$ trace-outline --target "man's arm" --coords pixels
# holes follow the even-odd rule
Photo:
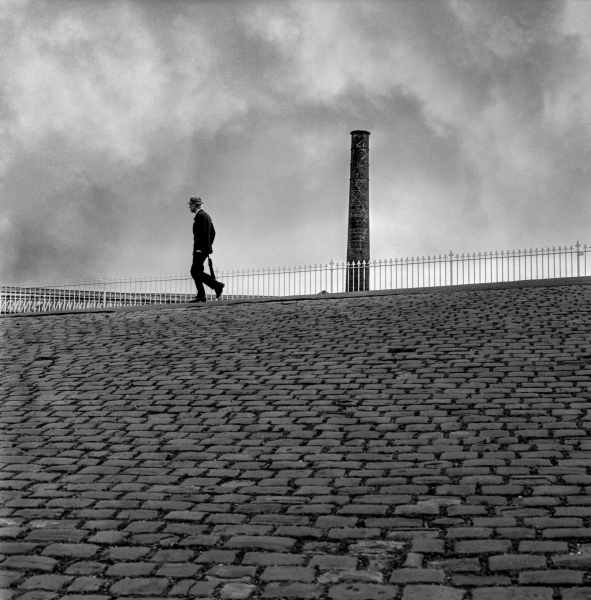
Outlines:
[[[209,239],[210,247],[212,246],[215,238],[216,232],[212,221],[210,219],[210,234]]]
[[[196,215],[193,227],[194,243],[194,253],[198,253],[207,252],[207,241],[208,237],[207,226],[207,221],[203,216],[202,212],[198,212]]]

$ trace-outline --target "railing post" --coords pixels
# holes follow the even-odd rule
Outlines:
[[[449,253],[450,259],[450,285],[453,285],[453,251],[450,250],[450,255]]]
[[[580,248],[580,244],[578,240],[577,241],[575,245],[577,257],[577,277],[580,277],[580,254],[581,256]]]

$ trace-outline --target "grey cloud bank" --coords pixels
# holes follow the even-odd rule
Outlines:
[[[577,1],[417,1],[177,2],[1,1],[0,7],[0,282],[17,282],[187,272],[190,266],[191,220],[186,204],[189,195],[202,195],[218,231],[214,256],[217,268],[237,269],[343,260],[345,255],[350,130],[370,129],[372,257],[379,258],[550,245],[591,241],[588,236],[591,151],[591,2]]]

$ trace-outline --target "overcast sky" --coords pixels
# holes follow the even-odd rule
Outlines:
[[[371,259],[559,245],[591,242],[591,2],[587,0],[397,0],[195,1],[0,0],[0,282],[37,282],[189,272],[193,222],[186,203],[191,195],[201,195],[217,229],[213,260],[219,270],[296,265],[345,260],[351,130],[370,129]]]

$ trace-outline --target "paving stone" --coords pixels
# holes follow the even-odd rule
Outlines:
[[[322,555],[318,555],[311,558],[310,562],[308,563],[308,567],[316,567],[321,570],[353,570],[357,568],[358,560],[356,557],[348,556]]]
[[[579,587],[577,588],[567,588],[561,590],[561,600],[591,600],[591,587]]]
[[[150,553],[151,549],[147,547],[130,547],[124,546],[122,547],[116,547],[110,548],[102,552],[100,556],[100,560],[117,561],[135,561],[145,556]]]
[[[33,591],[28,591],[23,594],[18,596],[18,600],[51,600],[59,598],[58,593],[54,592],[47,591],[41,590],[31,590]]]
[[[162,594],[167,587],[168,583],[165,578],[125,578],[117,582],[110,587],[110,593],[117,596],[158,596]]]
[[[423,554],[413,552],[409,552],[406,556],[404,563],[401,566],[404,568],[413,568],[417,569],[423,567],[423,561],[424,557]]]
[[[260,577],[262,581],[291,581],[312,582],[315,578],[315,574],[314,569],[310,568],[294,566],[268,566],[263,572]]]
[[[565,554],[554,556],[551,559],[552,563],[559,568],[569,568],[587,570],[591,571],[591,554],[584,554]]]
[[[507,586],[511,584],[511,578],[504,576],[476,575],[470,574],[468,575],[453,575],[451,578],[451,582],[453,586],[461,588],[467,587],[488,586]]]
[[[546,559],[544,556],[523,554],[517,555],[511,555],[507,554],[505,555],[493,556],[488,559],[490,571],[515,571],[525,569],[529,569],[544,568],[546,565]]]
[[[21,589],[28,590],[34,589],[35,590],[41,590],[58,591],[70,582],[72,578],[68,576],[60,575],[44,574],[46,575],[36,575],[29,578],[22,582],[19,586]]]
[[[433,569],[444,570],[454,572],[479,572],[481,569],[480,561],[476,558],[450,558],[446,559],[434,560],[429,562],[428,566]]]
[[[185,546],[196,547],[208,547],[215,546],[220,540],[220,535],[192,535],[182,540],[181,544]],[[141,539],[141,543],[159,543],[168,536],[161,534],[152,539],[147,538]]]
[[[112,565],[106,570],[105,575],[111,577],[137,577],[148,576],[157,568],[157,564],[148,562],[144,563],[125,562]]]
[[[578,585],[582,584],[585,573],[584,571],[565,570],[545,570],[541,571],[524,571],[519,573],[519,584],[563,585]]]
[[[108,600],[111,598],[107,595],[93,594],[83,594],[69,593],[63,596],[62,596],[60,600]],[[151,599],[154,600],[156,599]]]
[[[534,541],[522,541],[518,545],[519,552],[528,553],[544,553],[559,552],[564,553],[568,552],[569,547],[567,542]]]
[[[220,597],[224,600],[247,600],[256,591],[256,585],[238,582],[226,583],[220,591]]]
[[[496,587],[494,588],[481,588],[473,590],[472,594],[473,600],[552,600],[553,596],[553,588],[517,587],[506,587],[502,588]]]
[[[269,552],[270,553],[246,552],[242,560],[242,564],[249,565],[273,566],[274,565],[294,565],[292,566],[303,565],[305,562],[305,557],[300,555],[289,554]]]
[[[122,542],[129,534],[124,532],[116,531],[99,531],[95,535],[88,537],[88,542],[94,544],[117,544]]]
[[[89,562],[80,561],[80,562],[71,563],[66,570],[65,573],[69,575],[95,575],[103,573],[106,569],[107,565],[103,563]]]
[[[23,570],[35,570],[49,572],[53,571],[59,563],[56,559],[43,556],[29,555],[10,555],[0,564],[0,568],[5,569],[9,569],[11,568]]]
[[[339,584],[331,587],[329,591],[328,597],[333,600],[390,600],[396,597],[399,588],[396,586],[391,586],[357,583],[348,583],[344,584]]]
[[[3,542],[1,545],[1,550],[2,554],[21,554],[32,553],[37,546],[37,544],[21,542]]]
[[[455,542],[455,551],[459,554],[475,554],[479,555],[484,554],[491,554],[506,551],[510,548],[512,542],[505,540],[467,540],[465,541]]]
[[[256,574],[256,567],[229,565],[215,565],[205,572],[205,575],[222,579],[242,579],[246,578],[251,579]]]
[[[94,556],[100,549],[100,547],[92,544],[82,544],[56,543],[48,546],[43,550],[42,554],[48,556],[53,556],[75,558],[88,558]]]
[[[380,530],[376,528],[343,528],[339,529],[331,529],[328,533],[328,537],[331,539],[343,540],[354,539],[366,539],[379,538],[380,534]]]
[[[385,540],[365,540],[348,544],[348,554],[355,556],[371,558],[372,559],[393,559],[403,557],[407,545],[406,542]]]
[[[157,562],[187,562],[191,560],[194,554],[194,552],[190,550],[175,550],[168,549],[157,551],[151,558],[152,561]]]
[[[334,584],[342,582],[349,582],[372,583],[382,584],[384,580],[382,573],[376,570],[369,571],[351,570],[346,571],[332,571],[323,573],[317,577],[317,582],[321,584]],[[373,568],[377,565],[374,563],[370,563],[369,567]]]
[[[264,598],[299,598],[304,599],[313,598],[320,598],[322,591],[322,587],[313,584],[294,582],[296,583],[282,582],[274,582],[266,585],[261,595]]]
[[[20,579],[24,576],[24,573],[19,572],[15,571],[3,570],[3,568],[0,572],[0,588],[6,588],[11,587]]]
[[[248,536],[236,536],[231,538],[225,543],[225,547],[230,548],[247,548],[268,550],[274,552],[288,552],[294,545],[296,541],[292,538],[284,538],[275,536]]]
[[[191,585],[189,589],[189,595],[201,598],[202,597],[207,598],[211,596],[218,585],[218,583],[214,581],[200,581],[196,582],[191,581]],[[174,587],[170,595],[175,595]]]
[[[195,587],[195,579],[191,578],[189,579],[182,579],[181,581],[175,582],[172,588],[167,594],[172,597],[179,596],[186,596],[193,587]],[[215,588],[217,584],[216,582],[201,582],[203,585],[195,590],[196,592],[195,596],[199,596],[211,594]]]
[[[435,585],[431,586],[425,585],[407,585],[404,589],[402,600],[462,600],[465,594],[466,593],[462,590],[446,586],[441,586]]]
[[[72,593],[77,592],[86,593],[99,591],[103,587],[106,582],[106,580],[93,577],[83,576],[85,577],[80,577],[74,580],[72,584],[67,588],[67,593]]]
[[[235,560],[237,553],[236,551],[220,550],[209,550],[200,553],[194,560],[194,562],[199,563],[217,563],[230,564]]]
[[[411,548],[412,551],[423,554],[440,554],[444,553],[445,542],[443,540],[428,538],[418,538],[413,540]]]
[[[193,577],[202,570],[201,566],[190,563],[163,563],[154,574],[157,577],[162,577],[177,578],[181,579],[186,578]]]
[[[442,570],[414,568],[403,568],[393,570],[390,577],[389,582],[398,584],[419,583],[443,583],[445,580],[445,572]]]

